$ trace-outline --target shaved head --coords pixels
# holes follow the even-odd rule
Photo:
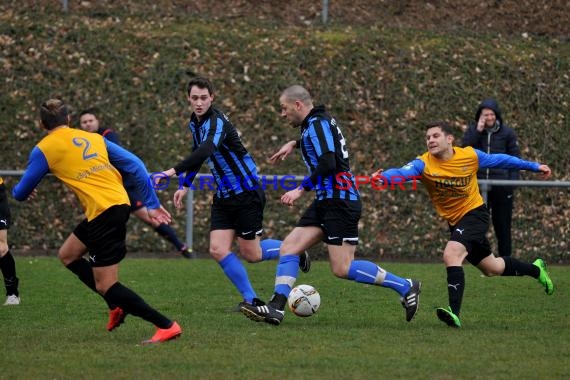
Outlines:
[[[299,85],[294,85],[285,89],[282,93],[281,97],[286,100],[290,102],[299,101],[307,106],[312,106],[312,99],[310,93],[303,87]]]

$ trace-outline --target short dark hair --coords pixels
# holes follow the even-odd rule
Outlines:
[[[427,123],[426,127],[426,131],[431,128],[438,127],[440,127],[444,135],[449,135],[453,136],[454,134],[452,127],[445,121],[440,121],[442,120],[438,121],[435,121]]]
[[[51,130],[59,126],[69,124],[69,110],[68,108],[61,99],[50,99],[41,104],[40,109],[40,119],[43,125],[47,130]]]
[[[212,83],[207,79],[203,77],[193,77],[189,82],[187,88],[187,94],[189,95],[191,90],[193,86],[195,86],[201,89],[206,89],[208,90],[210,95],[214,94],[214,88]]]
[[[80,118],[84,115],[89,114],[94,115],[98,119],[99,109],[95,107],[91,107],[81,111],[79,114],[79,118]]]

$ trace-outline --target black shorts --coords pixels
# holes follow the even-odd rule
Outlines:
[[[4,183],[0,184],[0,230],[6,230],[10,228],[11,222],[11,215],[8,203],[8,200]]]
[[[315,226],[322,228],[324,235],[323,241],[327,244],[340,246],[345,242],[354,245],[358,245],[358,223],[361,216],[362,208],[361,200],[353,201],[349,201],[338,199],[326,199],[324,200],[314,201],[305,212],[297,224],[297,227]]]
[[[261,235],[263,231],[263,213],[266,202],[265,194],[262,188],[258,187],[250,191],[246,191],[229,198],[223,199],[214,196],[211,211],[211,224],[210,231],[219,230],[235,230],[238,237],[247,240],[252,240]]]
[[[83,244],[87,246],[89,253],[89,260],[92,267],[103,267],[113,265],[118,263],[126,256],[126,225],[130,214],[129,205],[121,205],[113,206],[89,222],[85,219],[77,226],[73,232]]]
[[[451,236],[449,241],[455,241],[460,243],[466,247],[468,254],[466,258],[468,262],[475,266],[492,253],[490,244],[486,236],[489,226],[489,212],[486,206],[481,206],[466,213],[455,226],[449,226]]]

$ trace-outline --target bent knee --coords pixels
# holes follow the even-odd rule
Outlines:
[[[96,289],[99,294],[103,296],[105,295],[107,289],[103,288],[105,287],[96,286]]]
[[[336,267],[331,267],[331,271],[335,277],[339,278],[344,279],[348,278],[348,268],[346,268],[342,266],[334,266]]]
[[[227,256],[228,252],[222,252],[222,250],[218,247],[214,246],[210,246],[209,251],[210,256],[214,258],[215,260],[219,262],[220,261],[226,256]]]
[[[250,263],[255,263],[260,262],[262,258],[261,256],[261,252],[245,250],[240,252],[241,257],[247,262]]]
[[[490,269],[486,269],[488,270],[481,270],[482,274],[487,277],[490,277],[499,276],[503,273],[500,273],[496,270]]]
[[[70,254],[72,253],[68,251],[63,249],[59,249],[58,252],[57,256],[61,263],[66,266],[77,259],[76,255]]]

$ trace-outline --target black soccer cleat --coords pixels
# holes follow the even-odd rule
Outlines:
[[[182,256],[183,257],[187,259],[191,259],[193,258],[193,254],[192,249],[191,249],[185,244],[180,250],[179,252]]]
[[[311,265],[311,260],[308,252],[305,250],[304,252],[300,254],[299,259],[299,267],[302,272],[306,273],[310,271]]]
[[[257,306],[247,304],[241,305],[241,311],[245,316],[254,321],[259,322],[265,322],[274,325],[279,325],[282,321],[284,317],[284,311],[276,309],[269,305]]]
[[[239,312],[241,312],[241,308],[246,305],[257,306],[261,306],[265,305],[265,302],[258,298],[254,298],[251,303],[246,302],[245,300],[239,303],[232,311]]]
[[[281,294],[275,293],[268,305],[252,305],[245,303],[241,306],[241,312],[250,319],[257,322],[265,322],[274,325],[278,325],[282,322],[285,313],[284,308],[288,298]]]
[[[455,328],[461,328],[461,322],[458,316],[452,312],[451,307],[446,307],[448,308],[437,308],[436,310],[436,314],[439,320],[440,320],[445,323],[449,326]]]
[[[419,308],[419,295],[421,292],[421,282],[417,280],[408,280],[411,284],[411,288],[401,300],[402,305],[405,309],[406,313],[406,321],[410,322],[416,314]]]

